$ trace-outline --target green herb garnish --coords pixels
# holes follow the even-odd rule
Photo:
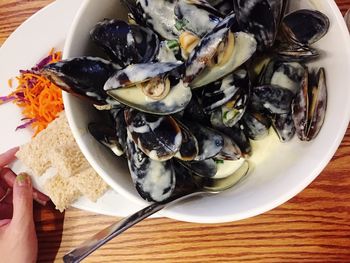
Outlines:
[[[179,31],[182,31],[187,24],[189,23],[188,20],[184,19],[180,20],[177,20],[175,24],[175,28]]]

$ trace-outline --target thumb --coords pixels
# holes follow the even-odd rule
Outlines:
[[[27,174],[23,173],[17,176],[13,188],[13,217],[11,223],[13,225],[23,228],[23,226],[27,226],[29,224],[34,224],[33,216],[33,212],[32,185],[30,178]]]

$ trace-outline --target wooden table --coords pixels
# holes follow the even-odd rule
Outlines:
[[[265,214],[249,219],[231,223],[209,225],[185,223],[164,218],[158,219],[148,219],[131,229],[90,256],[85,262],[239,262],[350,262],[350,129],[348,129],[346,136],[332,161],[322,173],[306,190],[283,205]],[[45,208],[35,207],[35,217],[39,241],[39,262],[61,262],[62,255],[96,232],[115,221],[116,218],[94,214],[74,209],[69,209],[62,215],[51,207]],[[48,0],[0,0],[0,44],[27,18],[52,1]],[[350,7],[350,0],[337,0],[338,4],[343,13]]]

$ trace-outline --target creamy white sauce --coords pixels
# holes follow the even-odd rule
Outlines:
[[[141,4],[142,8],[149,17],[148,18],[147,22],[151,24],[154,30],[158,33],[164,38],[170,40],[177,39],[179,32],[175,29],[176,20],[174,12],[175,4],[168,1],[160,0],[138,0],[137,2]]]
[[[184,18],[185,19],[190,22],[184,27],[199,36],[203,36],[207,33],[213,30],[220,20],[214,20],[210,18],[210,16],[209,12],[203,9],[198,8],[197,6],[192,3],[186,3],[192,1],[180,0],[179,0],[178,4],[182,14],[183,14]]]
[[[139,183],[142,185],[142,189],[146,192],[151,194],[152,199],[156,201],[160,201],[166,199],[171,193],[171,191],[170,191],[164,195],[164,190],[168,188],[171,184],[172,172],[171,170],[166,170],[162,163],[160,162],[155,161],[151,161],[149,167],[148,166],[149,172],[148,170],[147,176],[140,180],[139,179]]]
[[[283,72],[277,71],[273,74],[271,81],[272,86],[273,85],[277,85],[284,88],[291,90],[293,92],[295,91],[298,84],[292,80],[286,75]]]
[[[233,71],[247,61],[255,52],[257,47],[257,43],[254,37],[250,34],[239,32],[237,33],[235,33],[235,45],[233,53],[230,60],[226,64],[218,66],[217,65],[211,68],[207,68],[189,85],[192,87],[200,87],[219,79]]]
[[[280,142],[275,132],[271,129],[268,136],[261,140],[257,141],[251,141],[253,155],[246,160],[249,162],[249,170],[253,170],[257,167],[263,165],[266,159],[271,158],[270,154],[280,147]],[[234,161],[225,161],[221,164],[217,164],[218,171],[214,178],[223,178],[228,176],[232,174],[241,167],[245,159],[241,158],[240,160]]]
[[[160,45],[159,52],[157,56],[157,60],[160,62],[176,62],[178,61],[175,56],[174,52],[170,49],[168,48],[165,42],[166,41],[162,41]]]
[[[241,159],[234,161],[225,161],[222,163],[218,163],[217,166],[217,172],[214,178],[220,179],[218,178],[223,178],[227,177],[231,175],[241,167],[245,160],[246,159],[241,158]]]

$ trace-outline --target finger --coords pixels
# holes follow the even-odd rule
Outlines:
[[[1,182],[1,178],[9,187],[13,187],[14,183],[16,179],[16,175],[11,169],[7,168],[3,168],[2,172],[1,170],[0,173],[0,180]],[[50,201],[50,198],[48,196],[33,188],[33,199],[38,203],[44,206]]]
[[[11,219],[2,219],[4,220],[0,220],[0,228],[7,225],[11,222]]]
[[[13,187],[16,177],[16,175],[11,169],[7,168],[3,168],[0,172],[0,180],[6,183],[8,187]]]
[[[0,155],[0,167],[3,167],[7,165],[12,162],[15,158],[15,154],[19,149],[19,147],[15,147]]]
[[[13,189],[13,216],[11,226],[18,227],[23,227],[23,225],[33,224],[33,203],[32,194],[33,194],[31,181],[29,176],[27,174],[23,173],[18,175],[15,181]]]

